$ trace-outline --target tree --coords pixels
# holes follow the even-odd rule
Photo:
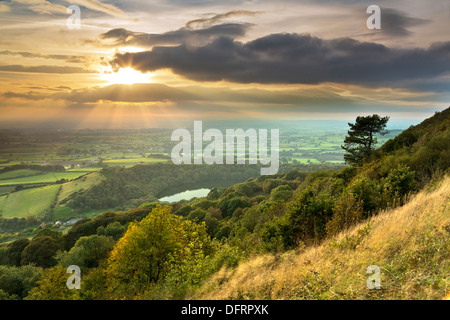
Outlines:
[[[356,164],[361,163],[362,159],[370,155],[373,150],[377,142],[376,134],[386,135],[389,132],[385,130],[389,117],[381,117],[375,114],[367,117],[357,116],[355,124],[349,123],[350,129],[341,148],[347,152],[344,156],[344,160],[349,164]]]
[[[62,240],[62,236],[63,236],[62,232],[55,230],[54,230],[47,228],[43,228],[45,229],[40,229],[37,233],[33,238],[43,237],[44,236],[48,236],[52,238],[61,242]]]
[[[145,290],[166,277],[169,273],[178,275],[180,281],[192,279],[192,271],[198,263],[205,260],[208,255],[212,253],[212,245],[204,224],[200,225],[170,213],[170,207],[157,206],[148,216],[138,223],[132,222],[129,226],[124,236],[118,241],[109,257],[106,272],[108,286],[112,293],[119,296],[131,294]]]
[[[30,290],[26,300],[74,300],[79,299],[79,290],[69,290],[66,285],[67,280],[69,276],[66,272],[65,268],[61,266],[55,266],[50,268],[44,269],[40,279],[36,281],[36,286]]]
[[[100,235],[92,235],[79,238],[75,244],[70,250],[69,252],[64,253],[59,256],[61,266],[67,267],[70,265],[76,265],[84,269],[94,268],[98,267],[101,260],[107,258],[109,252],[113,249],[114,243],[113,238]]]
[[[326,194],[318,194],[310,187],[308,187],[299,194],[288,206],[287,225],[288,227],[282,236],[287,238],[285,242],[292,247],[296,245],[299,240],[306,243],[307,242],[319,240],[325,236],[326,232],[325,228],[327,223],[330,219],[332,217],[334,204],[332,197]]]
[[[285,202],[289,200],[292,196],[294,192],[290,186],[286,185],[280,185],[271,191],[270,198],[274,201],[281,200]]]
[[[100,226],[97,230],[97,234],[109,237],[111,237],[116,241],[120,239],[126,231],[126,227],[121,225],[118,221],[112,223],[107,225],[106,228],[102,226]]]
[[[48,236],[41,236],[33,239],[27,247],[22,251],[21,258],[21,265],[24,265],[34,263],[37,267],[48,268],[53,266],[57,263],[54,257],[57,251],[61,249],[61,246],[59,242],[53,238]]]
[[[22,299],[26,297],[31,289],[36,286],[36,282],[40,277],[42,273],[42,269],[37,267],[28,265],[29,266],[16,267],[12,267],[0,266],[0,299],[9,299],[13,300],[18,299]]]
[[[21,264],[21,255],[24,249],[30,244],[30,240],[26,238],[22,238],[22,239],[15,240],[15,241],[8,245],[8,247],[5,256],[6,254],[6,263],[15,266],[20,266]]]

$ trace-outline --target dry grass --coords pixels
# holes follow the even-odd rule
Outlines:
[[[233,269],[223,269],[212,277],[189,298],[196,299],[443,299],[450,291],[450,180],[448,176],[431,191],[422,191],[401,207],[384,212],[359,225],[328,240],[316,247],[311,247],[301,251],[292,251],[279,255],[263,255],[252,258]],[[366,272],[369,265],[378,265],[381,271],[381,289],[367,289],[366,282],[369,276]]]

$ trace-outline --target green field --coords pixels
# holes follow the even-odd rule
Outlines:
[[[0,195],[2,195],[8,193],[12,191],[14,191],[15,187],[13,186],[0,186]]]
[[[77,178],[91,171],[70,171],[68,172],[49,172],[41,174],[27,176],[25,177],[15,178],[0,180],[0,186],[12,185],[16,185],[20,184],[24,185],[28,184],[49,183],[54,183],[58,180],[64,179],[69,180]],[[16,171],[23,171],[21,170],[16,170],[6,173],[13,173]]]
[[[40,172],[35,170],[29,169],[21,169],[17,170],[9,171],[2,173],[0,173],[0,180],[10,179],[24,177],[35,175],[39,173]]]
[[[55,201],[53,217],[64,219],[73,215],[72,209],[65,206],[64,201],[71,195],[82,190],[86,190],[105,179],[101,171],[102,167],[130,167],[135,165],[162,162],[171,162],[170,153],[175,143],[170,140],[172,130],[168,129],[156,130],[85,130],[49,132],[45,130],[41,131],[31,131],[21,130],[17,132],[0,131],[1,141],[7,142],[0,149],[0,168],[15,165],[22,165],[21,169],[0,173],[0,208],[3,212],[3,217],[18,217],[32,215],[42,215],[49,207],[51,203]],[[343,151],[340,147],[347,132],[347,128],[306,128],[298,125],[281,130],[279,155],[281,163],[297,163],[310,164],[330,163],[343,164]],[[38,171],[34,168],[26,168],[26,165],[48,165],[62,165],[67,170],[58,172]],[[400,133],[402,130],[392,130],[390,134],[379,138],[379,145]],[[19,184],[27,188],[19,192],[13,192]],[[249,157],[245,155],[247,163]],[[61,183],[64,178],[67,182]],[[56,198],[57,189],[60,188]]]
[[[106,160],[102,162],[110,166],[123,166],[128,167],[141,163],[148,163],[163,162],[167,162],[168,160],[169,159],[155,158],[132,158],[128,159],[116,159]]]
[[[0,209],[4,218],[35,216],[43,216],[49,210],[52,203],[55,199],[60,186],[61,185],[52,185],[43,187],[27,189],[18,192],[14,192],[0,197]]]
[[[66,172],[75,172],[79,171],[88,172],[93,172],[98,171],[102,169],[101,167],[78,167],[74,168],[66,168]]]
[[[96,184],[100,183],[100,182],[106,178],[100,173],[98,172],[93,172],[79,179],[62,184],[60,192],[58,196],[58,203],[64,200],[70,195],[83,189],[87,189]]]
[[[292,159],[294,159],[300,163],[305,164],[309,164],[307,163],[314,164],[320,164],[320,161],[317,160],[313,158],[306,158],[292,157]]]
[[[56,208],[53,212],[52,215],[52,216],[55,221],[60,220],[67,220],[73,217],[74,215],[73,211],[71,208],[64,206]]]
[[[62,206],[57,208],[53,211],[52,216],[53,221],[62,220],[66,221],[72,218],[92,218],[101,214],[108,211],[116,211],[113,209],[99,209],[101,210],[95,209],[91,210],[80,213],[74,213],[74,212],[70,207],[64,206]]]

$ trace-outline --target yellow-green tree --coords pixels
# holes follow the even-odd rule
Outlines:
[[[125,298],[147,291],[170,275],[171,283],[195,281],[196,277],[202,268],[202,264],[207,256],[212,253],[212,243],[206,231],[204,224],[197,224],[172,214],[169,207],[158,206],[145,218],[140,223],[131,223],[125,235],[118,241],[110,255],[106,272],[108,290],[116,297]]]
[[[28,300],[74,300],[79,299],[79,290],[73,289],[69,289],[66,284],[70,274],[67,274],[65,267],[59,266],[55,266],[55,267],[44,269],[43,273],[39,280],[36,282],[37,286],[32,289],[29,294],[26,298]]]

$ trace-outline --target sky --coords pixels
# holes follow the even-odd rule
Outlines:
[[[281,121],[290,120],[352,120],[359,115],[377,114],[390,117],[394,121],[418,122],[450,106],[450,1],[436,0],[425,1],[287,0],[272,1],[266,0],[125,0],[9,0],[0,2],[0,128],[56,127],[67,128],[132,128],[173,127],[184,121],[231,120]],[[366,22],[374,13],[366,11],[370,5],[380,6],[380,29],[369,29]],[[72,5],[79,7],[79,29],[68,23],[74,11],[67,8]]]

